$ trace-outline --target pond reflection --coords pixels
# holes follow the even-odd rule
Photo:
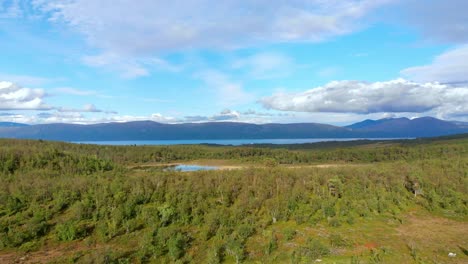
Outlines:
[[[219,169],[219,167],[213,166],[194,165],[181,164],[177,164],[179,165],[169,166],[164,169],[166,171],[179,171],[183,172],[198,171],[211,170],[215,170]]]

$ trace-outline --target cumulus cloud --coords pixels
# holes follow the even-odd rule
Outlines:
[[[342,81],[333,81],[323,86],[299,93],[280,93],[261,99],[260,103],[268,109],[274,109],[284,111],[311,112],[350,113],[360,114],[383,113],[432,113],[440,117],[448,117],[468,115],[468,86],[453,86],[434,82],[428,83],[418,83],[401,79],[382,82]]]
[[[37,89],[25,88],[11,82],[0,81],[0,110],[30,110],[51,109],[42,101],[46,94],[43,89]]]
[[[50,21],[63,22],[84,35],[90,43],[96,47],[121,54],[139,54],[160,51],[199,48],[226,48],[259,43],[267,41],[281,42],[288,41],[320,41],[326,38],[349,33],[358,28],[361,21],[373,10],[389,2],[389,0],[359,0],[341,1],[337,0],[327,1],[320,0],[270,1],[265,0],[255,1],[246,1],[230,0],[224,1],[202,0],[176,0],[172,1],[140,0],[137,5],[132,0],[116,1],[106,0],[102,1],[80,0],[35,0],[34,7],[46,16]]]
[[[42,110],[53,111],[63,113],[95,113],[116,114],[118,112],[99,109],[93,104],[86,104],[81,108],[63,107],[47,105],[43,100],[47,93],[42,89],[34,89],[21,87],[21,86],[11,82],[2,81],[0,84],[0,111],[11,110]],[[58,88],[56,90],[75,95],[83,95],[94,94],[88,91],[77,90],[72,88]]]
[[[464,45],[448,51],[436,57],[431,64],[427,65],[412,67],[402,70],[401,74],[406,77],[419,82],[430,82],[434,81],[446,83],[468,83],[468,45]]]

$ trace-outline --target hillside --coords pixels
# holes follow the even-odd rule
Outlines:
[[[454,123],[433,118],[425,117],[410,120],[406,118],[373,120],[368,120],[345,127],[341,127],[323,124],[311,123],[276,124],[255,124],[228,122],[190,123],[176,124],[165,124],[149,121],[144,121],[121,123],[107,123],[87,125],[65,124],[46,124],[26,126],[18,126],[0,127],[0,137],[11,138],[38,139],[68,141],[108,141],[141,140],[214,139],[246,139],[323,138],[374,138],[397,137],[429,137],[463,133],[468,133],[468,127],[464,125],[458,125]]]
[[[403,136],[412,137],[416,136],[419,137],[428,137],[459,133],[467,129],[462,124],[445,121],[430,117],[423,117],[414,119],[402,118],[391,118],[376,120],[366,120],[346,127],[349,128],[356,132],[361,132],[370,135],[378,135],[386,137],[399,137]]]
[[[12,122],[0,122],[0,127],[20,127],[29,126],[26,124]]]

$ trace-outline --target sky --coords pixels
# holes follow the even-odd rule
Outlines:
[[[367,119],[431,116],[446,120],[468,121],[468,0],[341,0],[225,0],[221,1],[209,0],[0,0],[0,121],[34,124],[47,123],[77,123],[84,124],[146,120],[167,123],[225,121],[260,123],[285,123],[310,122],[345,125]]]

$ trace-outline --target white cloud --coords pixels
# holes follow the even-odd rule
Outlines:
[[[259,112],[255,110],[251,109],[248,109],[248,110],[241,113],[243,115],[252,116],[250,115],[255,116],[274,116],[274,114],[272,113],[263,112]]]
[[[149,0],[141,0],[137,2],[130,0],[115,1],[109,0],[96,1],[92,0],[34,0],[32,6],[35,15],[40,15],[52,23],[66,26],[84,36],[90,46],[97,49],[98,53],[82,57],[82,63],[92,67],[101,67],[118,72],[123,78],[136,78],[150,75],[152,69],[178,72],[184,67],[153,57],[169,52],[196,49],[227,49],[259,45],[267,43],[290,42],[317,42],[336,36],[350,33],[361,28],[365,19],[370,12],[394,0],[352,0],[348,1],[332,0],[328,1],[318,0],[274,1],[263,0],[257,1],[248,1],[228,0],[224,1],[204,0],[177,0],[171,1]],[[252,75],[258,78],[271,78],[286,75],[286,71],[279,70],[279,64],[290,63],[286,57],[273,54],[260,54],[247,63],[253,66]],[[281,69],[288,69],[286,64]]]
[[[288,75],[293,71],[296,66],[292,58],[283,54],[277,53],[266,53],[260,53],[240,59],[235,60],[232,64],[232,68],[237,69],[245,69],[251,77],[258,79],[264,79],[284,77]]]
[[[238,120],[240,117],[241,116],[239,112],[228,109],[225,109],[218,114],[211,117],[211,119],[215,121],[230,120]]]
[[[239,112],[228,109],[225,109],[219,113],[211,116],[203,116],[199,115],[193,116],[186,116],[180,121],[183,122],[197,122],[218,121],[237,121],[239,120],[241,116]]]
[[[113,114],[117,114],[117,112],[115,111],[106,111],[99,109],[93,104],[85,104],[82,108],[78,108],[58,107],[54,108],[59,112],[79,113],[86,113],[84,112],[91,113],[102,113]]]
[[[207,70],[194,75],[203,81],[208,87],[210,89],[214,91],[217,97],[217,104],[222,106],[227,107],[240,104],[244,104],[253,101],[254,99],[253,95],[245,91],[243,87],[242,83],[236,82],[232,80],[229,76],[221,72],[214,70]]]
[[[85,56],[81,59],[86,65],[94,67],[106,67],[114,71],[119,72],[122,77],[127,78],[133,78],[145,76],[149,75],[149,72],[147,68],[135,59],[121,56],[114,53],[101,53],[103,54],[89,56]]]
[[[46,94],[43,89],[38,89],[24,88],[11,82],[0,81],[0,110],[30,110],[51,109],[42,101]]]
[[[468,45],[464,45],[448,51],[436,57],[431,64],[427,65],[412,67],[402,70],[401,74],[406,77],[419,82],[428,82],[435,81],[445,83],[453,83],[468,82]]]
[[[332,0],[328,1],[318,0],[274,1],[267,0],[251,1],[228,0],[224,1],[204,0],[176,0],[170,1],[148,0],[133,1],[129,0],[118,1],[106,0],[99,1],[89,0],[36,0],[33,5],[52,22],[62,22],[84,35],[90,44],[107,52],[114,52],[120,54],[150,54],[154,52],[198,48],[227,48],[267,42],[302,41],[320,41],[330,37],[349,33],[357,29],[368,13],[391,0],[354,0],[346,1]]]
[[[427,39],[453,43],[464,43],[468,42],[468,17],[466,11],[468,8],[468,1],[464,0],[446,0],[442,1],[438,0],[428,0],[424,1],[418,0],[406,0],[401,2],[400,8],[404,13],[404,19],[406,23],[413,26],[419,30]]]
[[[77,112],[64,112],[56,111],[54,112],[44,112],[30,115],[9,113],[9,115],[0,115],[0,121],[17,122],[17,123],[36,124],[61,123],[84,124],[91,124],[115,122],[145,121],[149,120],[152,121],[164,123],[172,123],[176,122],[176,119],[171,117],[167,117],[157,113],[145,116],[125,115],[119,115],[89,116],[85,113]]]
[[[0,1],[0,18],[14,18],[19,17],[23,14],[20,4],[20,0],[4,0]]]
[[[47,83],[57,81],[62,79],[60,78],[51,78],[34,76],[26,75],[8,74],[4,73],[0,73],[0,79],[7,80],[23,86],[39,86]]]
[[[177,119],[173,117],[171,117],[165,116],[159,113],[153,113],[152,115],[146,116],[123,115],[116,115],[104,118],[98,121],[94,119],[93,123],[114,122],[121,122],[140,121],[151,121],[165,123],[172,123],[177,121]]]
[[[260,100],[263,106],[269,109],[285,111],[335,113],[350,113],[359,114],[382,113],[430,113],[442,118],[468,115],[468,86],[460,87],[436,83],[418,83],[401,79],[391,81],[370,83],[358,81],[333,81],[321,87],[317,87],[301,93],[278,93]]]
[[[124,78],[130,79],[139,77],[148,76],[152,70],[166,71],[173,72],[178,72],[182,70],[183,66],[178,65],[174,65],[160,58],[153,57],[145,58],[134,57],[134,56],[121,55],[117,53],[107,52],[96,55],[82,57],[82,62],[91,67],[104,67],[118,73]]]
[[[78,96],[87,96],[96,95],[97,93],[96,91],[88,90],[83,90],[70,87],[58,87],[60,88],[55,88],[54,90],[59,93],[64,94]]]
[[[11,110],[45,110],[49,111],[54,110],[61,113],[94,113],[117,114],[117,112],[113,111],[102,110],[98,108],[93,104],[85,104],[82,108],[60,107],[47,105],[43,99],[46,95],[46,92],[42,89],[37,89],[25,88],[11,82],[1,81],[0,84],[0,111]],[[87,91],[78,90],[71,88],[57,88],[56,90],[66,93],[77,95],[82,95],[95,94]],[[54,114],[48,113],[49,116]]]
[[[282,113],[275,114],[259,112],[254,110],[249,109],[249,110],[242,112],[229,109],[226,109],[214,115],[198,115],[186,116],[182,119],[178,119],[177,122],[181,123],[190,122],[234,122],[257,123],[266,123],[271,122],[271,118],[276,117],[283,117],[286,115]]]

